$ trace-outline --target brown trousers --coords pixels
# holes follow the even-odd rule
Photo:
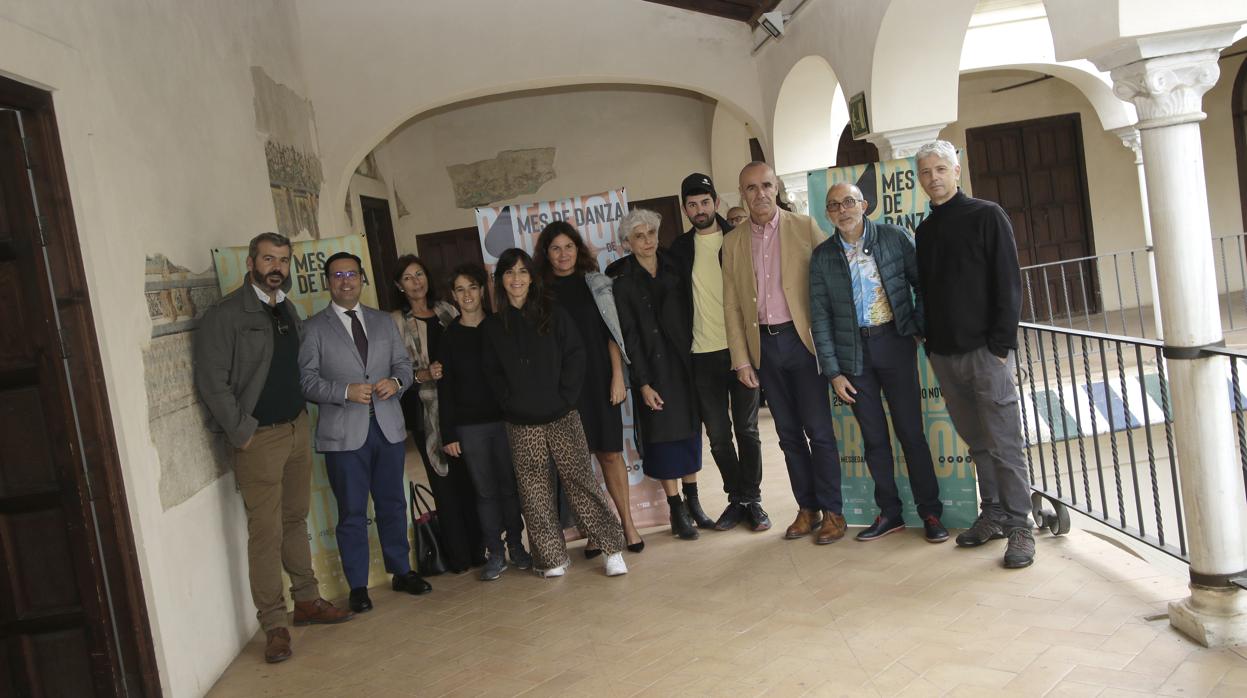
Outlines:
[[[579,412],[573,411],[551,423],[539,425],[506,424],[515,468],[516,479],[528,532],[530,546],[537,570],[547,570],[568,562],[565,540],[557,512],[555,476],[548,462],[553,459],[570,504],[590,542],[608,555],[621,551],[625,543],[620,522],[607,503],[592,470],[592,464]]]
[[[282,568],[290,575],[291,595],[295,601],[309,601],[319,597],[318,583],[312,568],[307,524],[311,484],[311,451],[309,417],[305,410],[294,422],[257,429],[246,451],[235,449],[235,477],[247,511],[249,577],[251,592],[261,626],[265,631],[287,625],[286,601],[283,595]]]

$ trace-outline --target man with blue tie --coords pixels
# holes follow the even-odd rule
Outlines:
[[[307,321],[299,354],[302,394],[320,407],[315,449],[325,454],[326,471],[339,508],[336,537],[344,573],[350,586],[350,606],[356,613],[371,610],[372,603],[368,596],[369,548],[367,529],[367,506],[370,493],[386,570],[393,575],[392,589],[413,594],[429,593],[431,585],[410,568],[407,528],[404,465],[406,432],[398,396],[413,383],[410,358],[389,315],[358,302],[363,281],[361,260],[353,254],[341,251],[329,257],[324,266],[332,300],[330,305]]]

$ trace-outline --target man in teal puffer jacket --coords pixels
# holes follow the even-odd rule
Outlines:
[[[862,431],[867,465],[875,482],[875,501],[881,511],[873,524],[855,537],[860,541],[874,540],[905,528],[895,476],[894,458],[881,393],[886,395],[893,422],[907,462],[912,491],[927,541],[935,543],[946,541],[949,534],[940,521],[942,510],[938,485],[922,423],[916,344],[922,333],[922,308],[915,300],[918,276],[914,246],[904,228],[865,219],[867,203],[858,187],[843,182],[830,188],[826,200],[827,217],[836,227],[836,232],[813,251],[809,278],[811,326],[819,364],[839,399],[851,406]]]

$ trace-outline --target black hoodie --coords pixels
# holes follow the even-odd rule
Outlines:
[[[585,349],[580,335],[567,312],[556,306],[551,309],[550,328],[546,334],[540,334],[535,324],[519,310],[509,306],[501,312],[490,316],[482,324],[485,344],[483,355],[485,374],[501,406],[504,418],[507,423],[529,425],[546,424],[561,418],[573,409],[578,402],[585,374]]]

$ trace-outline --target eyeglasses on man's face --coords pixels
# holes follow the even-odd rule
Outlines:
[[[851,209],[864,200],[848,197],[841,201],[828,201],[826,207],[828,211],[833,213],[838,212],[843,209]]]
[[[331,278],[339,281],[356,279],[359,275],[359,271],[337,271],[330,274]]]

